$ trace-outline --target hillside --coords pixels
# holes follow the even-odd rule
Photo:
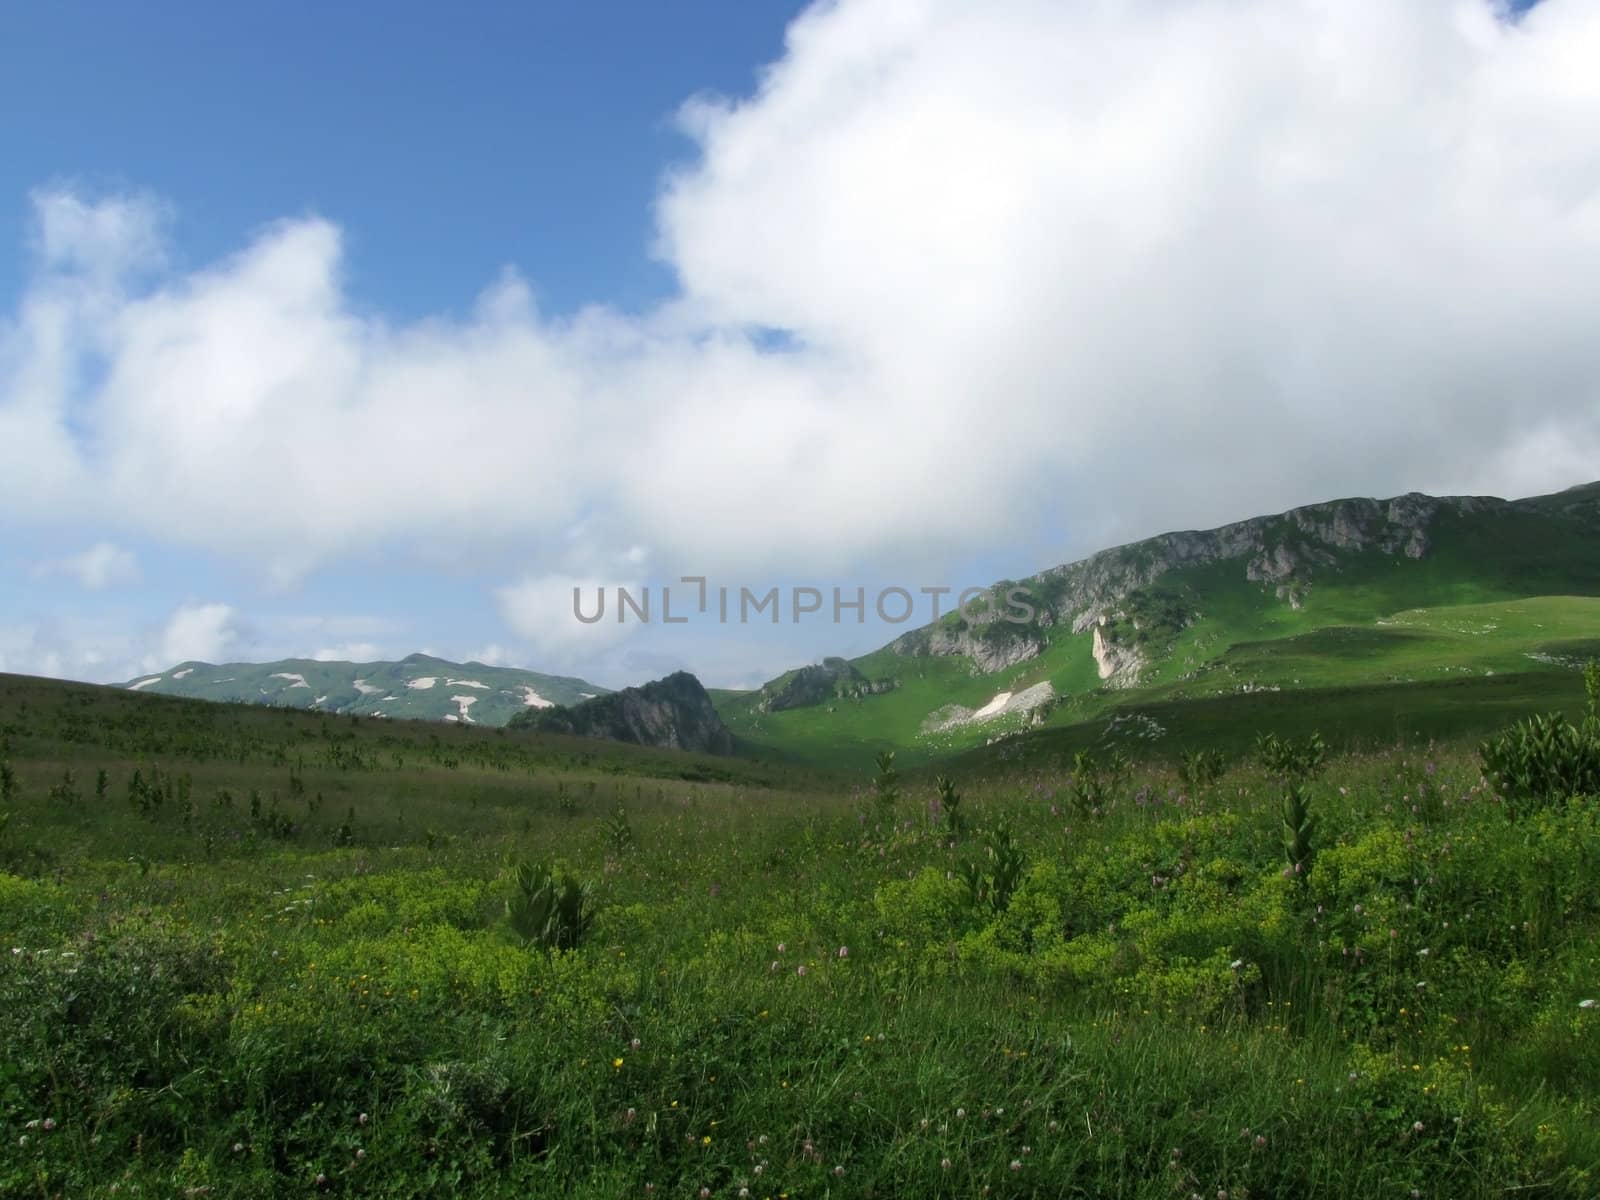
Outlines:
[[[609,690],[577,678],[554,676],[516,668],[494,667],[475,662],[460,664],[417,653],[398,662],[355,663],[289,659],[263,664],[184,662],[164,672],[127,681],[123,688],[207,700],[255,703],[339,713],[409,719],[456,721],[485,726],[503,726],[516,714],[527,709],[576,704]]]
[[[1509,673],[1561,674],[1600,649],[1600,483],[1512,502],[1487,496],[1335,500],[1205,531],[1174,532],[1110,549],[1019,581],[1000,581],[972,610],[907,633],[877,651],[831,670],[849,685],[825,688],[814,702],[780,709],[769,702],[773,694],[793,694],[787,674],[757,693],[720,700],[724,719],[742,741],[759,750],[813,760],[895,746],[912,762],[971,748],[1034,727],[1063,728],[1157,702],[1167,704],[1285,689],[1407,684]],[[1023,588],[1035,613],[1025,624],[1003,619],[1008,592]]]
[[[592,737],[663,748],[727,755],[733,753],[733,738],[716,711],[713,700],[694,675],[682,671],[638,687],[630,687],[573,705],[526,710],[512,717],[509,728]]]

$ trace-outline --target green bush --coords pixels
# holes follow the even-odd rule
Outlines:
[[[1482,743],[1480,753],[1484,774],[1505,803],[1509,815],[1515,816],[1579,795],[1600,794],[1600,666],[1592,659],[1585,672],[1589,711],[1580,726],[1557,713],[1532,716]]]

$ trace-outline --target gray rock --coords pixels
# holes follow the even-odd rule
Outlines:
[[[733,737],[717,713],[708,693],[692,673],[678,672],[663,679],[588,700],[574,706],[532,710],[519,715],[510,722],[512,728],[601,738],[652,746],[725,755],[733,752]]]

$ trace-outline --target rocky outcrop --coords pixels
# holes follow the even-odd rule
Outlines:
[[[920,729],[925,734],[942,732],[970,724],[980,723],[1015,714],[1034,714],[1034,724],[1040,723],[1055,701],[1056,694],[1051,684],[1046,681],[1017,692],[1001,692],[980,709],[974,710],[958,705],[948,705],[931,714]]]
[[[899,684],[895,679],[869,679],[843,658],[829,657],[822,664],[803,667],[762,687],[758,708],[765,713],[817,705],[835,699],[856,699],[891,691]]]
[[[1054,612],[1034,603],[1032,618],[1025,622],[1012,619],[1025,614],[1006,605],[1006,592],[1015,586],[1008,582],[992,586],[982,602],[944,618],[940,622],[911,631],[892,642],[889,647],[894,653],[908,657],[931,656],[966,656],[979,673],[993,673],[1029,660],[1041,653],[1047,644],[1043,633],[1054,621]]]
[[[663,679],[592,699],[573,706],[531,710],[511,720],[511,728],[595,737],[652,746],[724,755],[733,753],[733,739],[696,676],[686,672],[678,672]]]
[[[1123,688],[1135,685],[1145,664],[1143,656],[1135,648],[1115,642],[1108,634],[1109,626],[1104,620],[1093,628],[1092,653],[1097,665],[1099,677],[1110,688]]]

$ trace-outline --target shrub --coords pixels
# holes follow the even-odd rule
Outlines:
[[[1508,815],[1515,816],[1577,795],[1600,794],[1600,664],[1591,659],[1585,670],[1587,713],[1581,725],[1576,725],[1558,713],[1535,715],[1484,741],[1479,751],[1485,775],[1506,804]]]

